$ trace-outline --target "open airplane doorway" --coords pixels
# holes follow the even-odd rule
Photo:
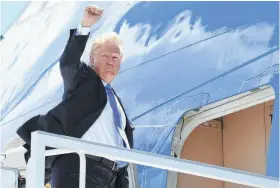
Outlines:
[[[275,95],[272,87],[266,86],[260,88],[234,96],[186,113],[183,117],[179,126],[177,126],[173,136],[172,149],[172,156],[180,158],[228,168],[266,175],[266,163],[269,145],[271,124],[272,121],[273,109]],[[190,175],[172,172],[168,172],[167,185],[168,188],[174,187],[179,188],[185,187],[192,188],[244,188],[249,186],[240,185],[227,182]]]

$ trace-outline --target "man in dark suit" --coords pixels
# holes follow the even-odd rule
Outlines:
[[[40,130],[57,134],[80,138],[84,140],[102,143],[114,146],[129,148],[133,148],[133,130],[122,105],[119,99],[110,84],[116,76],[119,70],[123,55],[122,43],[119,37],[116,33],[110,33],[96,39],[93,43],[90,55],[90,61],[89,65],[80,62],[81,56],[85,48],[89,35],[89,28],[99,20],[104,11],[92,6],[88,6],[84,12],[84,17],[78,28],[70,30],[70,37],[63,53],[60,59],[60,68],[64,83],[64,93],[62,102],[52,109],[45,115],[39,115],[32,118],[26,122],[19,128],[17,132],[22,139],[26,141],[25,147],[28,151],[25,156],[28,161],[30,150],[30,133],[36,130]],[[125,188],[129,186],[127,169],[128,164],[111,159],[95,156],[91,156],[87,155],[86,168],[86,188],[105,187],[115,187]],[[79,186],[79,159],[77,154],[66,154],[58,156],[46,158],[46,175],[50,175],[50,177],[46,176],[46,182],[51,178],[51,184],[53,188],[75,188]]]

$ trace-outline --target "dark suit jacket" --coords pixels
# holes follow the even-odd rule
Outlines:
[[[40,130],[52,133],[74,137],[81,138],[84,134],[98,118],[102,112],[107,102],[106,92],[103,84],[101,80],[91,68],[80,61],[81,56],[85,48],[89,35],[84,36],[82,35],[76,35],[73,33],[77,30],[72,29],[66,46],[60,60],[60,68],[64,83],[64,91],[63,100],[56,106],[52,109],[48,111],[46,115],[39,115],[32,118],[27,121],[18,129],[17,133],[26,143],[25,148],[29,151],[26,154],[26,160],[28,160],[31,141],[31,131]],[[131,126],[126,114],[126,126],[125,131],[130,145],[133,149],[133,129]],[[46,168],[49,169],[56,157],[46,157]],[[121,107],[122,105],[120,100]]]

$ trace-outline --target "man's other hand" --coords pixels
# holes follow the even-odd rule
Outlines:
[[[100,19],[103,14],[103,10],[99,9],[93,5],[89,5],[91,6],[87,6],[84,11],[84,16],[82,21],[81,24],[84,27],[90,27],[94,24]]]

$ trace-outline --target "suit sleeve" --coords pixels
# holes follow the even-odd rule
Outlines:
[[[67,92],[67,90],[71,90],[72,84],[73,79],[81,67],[81,64],[80,59],[83,53],[86,46],[87,41],[89,37],[89,34],[85,35],[75,35],[76,29],[71,29],[70,32],[70,36],[68,40],[67,44],[59,61],[60,61],[60,69],[61,73],[64,83],[64,88]]]

